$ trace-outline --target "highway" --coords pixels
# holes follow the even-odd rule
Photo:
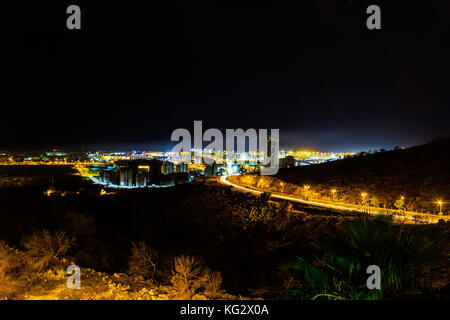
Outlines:
[[[419,220],[420,222],[431,223],[437,223],[441,219],[448,221],[450,216],[441,216],[414,212],[410,212],[406,215],[401,214],[398,210],[370,207],[363,207],[356,205],[341,203],[336,203],[321,201],[315,201],[307,200],[296,197],[274,193],[271,193],[271,197],[300,203],[308,204],[314,206],[353,212],[358,212],[374,214],[391,214],[395,217],[400,219],[413,220],[411,221]],[[224,184],[234,187],[243,191],[255,194],[261,194],[264,192],[237,185],[227,180],[230,175],[225,175],[220,178],[220,181]]]

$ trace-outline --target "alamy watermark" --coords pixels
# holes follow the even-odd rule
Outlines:
[[[81,28],[81,10],[79,6],[77,5],[71,5],[67,7],[66,13],[71,15],[67,17],[66,24],[66,25],[69,30],[80,30]]]
[[[173,153],[179,153],[182,157],[182,163],[192,163],[191,149],[202,151],[195,153],[195,161],[202,160],[207,164],[211,164],[216,163],[220,164],[224,161],[221,157],[214,159],[207,157],[203,157],[203,150],[210,152],[223,152],[226,156],[226,162],[236,161],[238,164],[240,160],[235,158],[235,154],[242,154],[246,152],[250,154],[263,154],[261,175],[273,175],[277,173],[279,168],[279,161],[278,157],[279,151],[279,129],[270,129],[270,137],[267,129],[257,129],[250,128],[245,131],[242,129],[225,129],[225,140],[221,130],[213,128],[208,129],[203,133],[202,121],[194,121],[194,136],[192,145],[192,136],[190,131],[183,128],[179,128],[173,131],[171,137],[171,141],[180,141],[172,150]],[[204,149],[203,142],[210,142]]]
[[[371,274],[368,278],[366,282],[366,285],[369,290],[377,289],[381,289],[381,271],[379,266],[377,265],[370,265],[369,267],[368,265],[366,272],[367,274]]]
[[[67,280],[66,283],[67,288],[72,290],[75,289],[80,289],[81,287],[81,270],[79,266],[71,264],[68,268],[67,267],[66,273],[71,275],[70,276]]]

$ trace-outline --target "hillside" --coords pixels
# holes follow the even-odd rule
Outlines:
[[[308,166],[280,170],[276,178],[287,183],[295,185],[290,187],[292,192],[302,192],[303,185],[309,185],[312,193],[316,193],[326,197],[332,197],[331,190],[336,189],[336,197],[348,202],[357,203],[361,200],[361,192],[366,192],[369,199],[374,198],[378,206],[394,207],[394,202],[402,196],[406,197],[404,208],[419,211],[438,212],[436,200],[441,198],[445,201],[450,199],[450,139],[439,139],[427,144],[404,149],[367,154],[362,154],[349,158],[332,162]],[[443,211],[448,213],[448,208],[444,204]],[[290,186],[285,186],[285,193]],[[294,190],[297,185],[301,190]]]

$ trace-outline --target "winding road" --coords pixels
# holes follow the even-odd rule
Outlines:
[[[339,210],[346,211],[367,213],[374,214],[391,214],[397,218],[428,223],[437,223],[441,219],[448,221],[450,217],[419,213],[417,212],[407,212],[407,215],[402,214],[397,210],[381,208],[367,207],[369,206],[363,207],[356,205],[341,203],[336,203],[321,201],[313,201],[291,196],[274,193],[271,193],[271,197],[274,198],[307,204],[314,206]],[[220,181],[224,184],[234,187],[243,191],[255,194],[261,194],[264,192],[237,185],[227,180],[230,175],[225,175],[220,178]]]

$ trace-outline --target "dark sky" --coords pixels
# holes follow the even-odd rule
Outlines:
[[[440,136],[450,136],[449,114],[450,6],[449,1],[396,1],[395,7],[387,1],[195,1],[74,1],[56,3],[4,1],[0,4],[2,78],[1,105],[0,149],[77,149],[84,148],[141,150],[170,149],[170,134],[176,128],[192,129],[194,120],[202,120],[205,128],[280,128],[281,147],[308,147],[325,151],[353,151],[419,144]],[[379,4],[382,14],[382,31],[366,29],[366,9],[369,4]],[[76,31],[66,29],[66,7],[78,3],[82,12],[82,30]]]

